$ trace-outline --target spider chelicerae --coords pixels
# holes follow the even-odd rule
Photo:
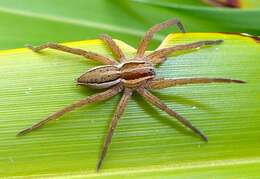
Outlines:
[[[170,47],[159,49],[152,52],[147,55],[145,53],[149,43],[155,33],[172,25],[177,25],[181,32],[185,32],[183,25],[178,19],[171,19],[155,25],[146,32],[138,47],[135,57],[131,59],[127,59],[125,55],[110,36],[106,35],[101,35],[100,39],[109,47],[114,54],[117,61],[101,55],[80,49],[69,47],[55,43],[47,43],[37,47],[27,46],[34,51],[37,52],[46,48],[49,48],[82,56],[89,59],[102,63],[103,65],[90,69],[77,79],[77,84],[93,88],[106,89],[105,91],[87,97],[55,112],[32,126],[21,131],[16,135],[20,136],[23,135],[41,127],[50,121],[54,120],[68,112],[80,107],[96,102],[106,100],[122,92],[123,94],[115,112],[109,128],[107,136],[106,136],[96,169],[99,170],[102,164],[112,139],[113,134],[118,122],[122,115],[133,92],[135,91],[150,103],[174,117],[185,126],[191,129],[195,133],[201,137],[204,141],[208,141],[207,136],[202,133],[199,129],[194,126],[185,118],[175,111],[171,109],[158,98],[149,91],[159,89],[189,84],[207,83],[211,83],[215,82],[220,83],[243,83],[245,81],[221,78],[208,78],[204,77],[186,78],[172,79],[156,78],[155,66],[164,62],[167,56],[176,51],[194,49],[204,46],[220,44],[224,40],[206,41],[202,41],[181,45],[177,45]]]

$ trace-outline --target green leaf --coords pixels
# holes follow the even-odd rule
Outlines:
[[[189,0],[184,2],[179,0],[171,1],[167,0],[159,1],[141,0],[129,1],[115,0],[111,1],[105,0],[76,0],[72,1],[56,0],[46,0],[42,1],[28,0],[19,1],[15,0],[0,1],[0,19],[1,23],[0,34],[0,49],[5,49],[22,47],[26,44],[40,44],[46,42],[62,42],[96,38],[102,33],[107,33],[118,39],[123,39],[133,46],[136,46],[141,37],[148,28],[155,24],[171,18],[178,18],[182,21],[188,32],[243,32],[258,35],[260,35],[260,9],[256,8],[239,10],[207,7],[198,1],[193,1]],[[153,48],[163,39],[163,36],[177,29],[171,28],[156,36],[156,40],[153,44]]]
[[[232,34],[210,33],[188,33],[169,35],[163,42],[159,48],[201,40],[225,39],[223,44],[191,51],[178,52],[157,68],[158,77],[222,77],[245,80],[247,84],[226,84],[192,85],[154,91],[154,93],[168,105],[187,118],[196,126],[205,132],[209,138],[209,143],[205,143],[189,130],[161,111],[154,108],[137,95],[131,100],[123,117],[120,121],[100,174],[95,172],[95,167],[108,124],[119,100],[120,95],[104,102],[84,107],[63,116],[58,121],[52,122],[41,129],[19,138],[15,136],[17,132],[64,106],[98,91],[74,85],[75,79],[85,71],[99,64],[80,57],[52,50],[45,50],[41,53],[34,53],[27,49],[19,49],[0,51],[0,97],[0,173],[1,177],[16,176],[36,177],[51,176],[85,178],[85,177],[98,178],[105,176],[112,178],[119,177],[161,178],[163,176],[168,177],[209,178],[213,176],[221,178],[259,176],[260,157],[259,152],[260,123],[259,102],[260,46],[256,38]],[[66,45],[80,48],[111,56],[109,49],[99,39],[86,41],[67,43]],[[133,55],[136,50],[121,41],[117,41],[129,57]]]

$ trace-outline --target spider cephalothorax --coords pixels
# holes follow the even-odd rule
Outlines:
[[[136,55],[133,59],[127,59],[123,52],[117,45],[112,38],[107,35],[102,35],[101,40],[110,47],[115,56],[117,61],[92,52],[86,51],[80,49],[72,48],[62,45],[54,43],[48,43],[37,47],[27,46],[31,49],[36,52],[46,48],[50,48],[78,55],[100,62],[104,65],[96,67],[89,70],[77,79],[77,84],[95,88],[106,89],[104,92],[98,93],[76,102],[62,109],[55,112],[34,125],[19,132],[18,135],[23,135],[42,126],[48,122],[57,118],[64,114],[82,106],[95,102],[105,100],[123,91],[123,95],[118,105],[111,122],[107,136],[104,142],[103,148],[97,165],[97,171],[101,167],[102,163],[112,139],[112,136],[119,120],[123,114],[128,101],[135,90],[137,92],[142,96],[150,103],[164,111],[175,118],[184,125],[200,136],[203,140],[208,141],[207,137],[198,129],[194,126],[185,118],[167,106],[158,98],[148,91],[152,90],[188,84],[217,82],[226,83],[244,83],[244,81],[221,78],[205,78],[205,77],[170,79],[156,78],[155,67],[156,65],[164,62],[167,56],[176,51],[180,50],[193,49],[208,45],[220,44],[224,40],[206,41],[200,41],[188,44],[174,46],[157,50],[145,56],[145,52],[149,42],[156,32],[175,24],[183,33],[184,31],[183,25],[176,19],[171,19],[169,20],[154,26],[147,31],[137,50]]]

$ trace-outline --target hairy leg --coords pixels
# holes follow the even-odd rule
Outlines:
[[[164,88],[177,86],[189,84],[193,84],[210,83],[245,83],[244,81],[240,80],[229,79],[223,78],[209,78],[200,77],[196,78],[189,78],[171,79],[157,79],[153,80],[148,83],[148,88],[153,89],[160,89]]]
[[[105,34],[104,34],[100,36],[100,39],[106,43],[106,44],[112,51],[115,55],[117,59],[121,62],[124,60],[125,60],[125,56],[121,49],[119,47],[111,37]]]
[[[165,58],[172,53],[178,51],[185,50],[194,49],[209,45],[214,45],[219,44],[223,42],[223,40],[218,40],[214,41],[200,41],[192,43],[180,45],[178,45],[170,47],[157,50],[153,52],[146,56],[153,64],[159,64],[165,61]]]
[[[206,137],[199,129],[198,129],[190,123],[187,119],[183,117],[179,114],[173,110],[171,109],[166,105],[158,98],[152,94],[147,90],[144,88],[140,88],[136,90],[138,91],[138,93],[145,98],[148,102],[162,110],[169,114],[169,115],[174,117],[180,122],[184,125],[189,128],[194,132],[200,136],[204,141],[208,141],[207,135]]]
[[[137,57],[142,57],[144,54],[149,43],[153,37],[155,33],[159,31],[167,28],[173,25],[177,25],[181,32],[185,32],[184,26],[182,24],[178,19],[172,19],[168,20],[159,24],[157,24],[152,27],[147,31],[145,35],[141,41],[137,50]]]
[[[38,122],[30,127],[23,130],[18,133],[17,136],[21,136],[41,127],[50,121],[54,120],[68,112],[72,111],[77,108],[81,107],[88,104],[96,102],[105,100],[119,93],[122,89],[122,87],[118,85],[103,92],[95,94],[84,99],[76,102],[66,107],[55,112],[49,116]]]
[[[68,47],[66,46],[55,43],[47,43],[36,47],[30,46],[32,45],[27,45],[27,47],[36,52],[40,52],[39,51],[44,49],[47,48],[55,49],[61,51],[71,53],[77,55],[79,55],[92,60],[97,61],[103,63],[101,64],[112,65],[117,64],[117,62],[109,58],[108,58],[96,53],[87,51],[81,49]]]
[[[117,107],[116,111],[110,124],[109,130],[103,145],[102,151],[100,155],[100,157],[96,168],[97,172],[100,168],[107,152],[109,146],[111,142],[113,134],[119,120],[123,114],[124,111],[127,105],[128,101],[132,94],[132,90],[128,89],[125,89],[124,93]]]

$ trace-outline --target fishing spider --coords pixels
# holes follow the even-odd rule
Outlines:
[[[158,98],[151,93],[150,90],[160,89],[165,88],[189,84],[206,83],[211,83],[215,82],[222,83],[243,83],[245,81],[221,78],[207,78],[203,77],[197,78],[188,78],[172,79],[156,78],[155,66],[165,61],[166,57],[172,53],[181,50],[195,49],[203,46],[220,44],[224,40],[206,41],[202,41],[181,45],[174,46],[157,50],[145,55],[145,52],[150,41],[155,33],[172,25],[176,25],[181,32],[185,32],[183,25],[178,19],[171,19],[153,26],[149,29],[140,43],[135,57],[128,60],[122,51],[111,37],[107,35],[103,35],[99,38],[109,47],[116,57],[117,61],[114,60],[95,53],[76,48],[72,48],[55,43],[49,43],[41,45],[37,47],[27,46],[34,51],[37,52],[46,48],[49,48],[82,56],[89,59],[100,62],[104,65],[93,68],[87,71],[77,79],[77,84],[93,88],[106,89],[104,92],[101,92],[85,98],[55,112],[34,125],[19,132],[17,135],[20,136],[39,128],[46,124],[48,122],[54,120],[68,112],[80,107],[96,102],[106,100],[123,91],[123,94],[112,119],[107,136],[106,136],[97,166],[97,171],[99,170],[106,154],[114,132],[119,120],[123,114],[128,102],[135,90],[138,93],[151,104],[164,111],[175,118],[185,126],[191,129],[195,133],[201,137],[204,141],[208,140],[207,136],[203,134],[200,130],[191,124],[187,119],[183,117],[175,111],[171,109]]]

